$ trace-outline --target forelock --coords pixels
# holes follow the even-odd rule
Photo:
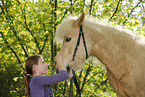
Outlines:
[[[75,17],[70,17],[68,18],[62,22],[56,30],[55,37],[55,39],[53,40],[60,42],[62,42],[65,36],[69,33],[70,33],[71,30],[73,30],[72,26],[73,22],[78,18]]]

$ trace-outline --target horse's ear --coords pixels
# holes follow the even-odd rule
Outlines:
[[[80,17],[73,23],[73,27],[80,27],[80,26],[84,20],[85,16],[85,14],[83,12]]]

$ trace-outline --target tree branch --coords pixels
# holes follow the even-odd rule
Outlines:
[[[134,10],[134,9],[138,7],[138,6],[142,1],[142,0],[138,2],[136,6],[132,8],[131,12],[129,13],[127,17],[129,18]],[[123,25],[126,23],[127,19],[125,16],[125,22],[124,20]]]
[[[55,0],[55,7],[54,16],[56,22],[57,20],[57,13],[56,13],[58,5],[57,0]],[[54,45],[54,58],[57,54],[57,45],[56,44],[52,44]],[[56,25],[54,25],[54,33],[56,30]],[[55,62],[55,64],[56,64],[56,63]]]
[[[122,0],[119,0],[117,5],[116,8],[115,12],[113,13],[109,20],[109,23],[113,17],[114,17],[118,10],[119,6],[119,5]]]
[[[65,96],[66,90],[66,88],[68,85],[67,86],[68,82],[66,80],[65,82],[62,94],[64,95],[62,96]]]
[[[65,10],[65,11],[62,17],[59,22],[56,22],[55,26],[56,26],[62,22],[62,21],[65,17],[67,13],[70,9],[71,7],[66,9]],[[73,4],[72,1],[73,0],[70,0],[71,4],[72,7],[74,4],[75,4],[76,0],[74,0]],[[72,15],[72,12],[71,13]]]
[[[47,41],[48,41],[48,35],[47,32],[45,38],[41,51],[40,49],[40,55],[44,49],[45,46]],[[44,31],[45,32],[46,32],[45,23],[43,23]]]
[[[13,24],[14,24],[12,20],[11,15],[10,17],[6,16],[6,19],[11,29],[15,36],[18,40],[19,41],[22,48],[25,53],[25,56],[28,57],[28,53],[26,49],[23,44],[22,42],[21,44],[22,39],[17,36],[17,32],[14,27]],[[0,4],[0,6],[4,15],[6,15],[6,13],[5,13],[3,8]],[[6,9],[5,9],[7,13],[8,15],[8,10]],[[2,0],[3,4],[5,3],[3,2]],[[7,7],[6,6],[6,8],[7,8]]]
[[[89,67],[87,69],[85,77],[84,77],[81,89],[81,93],[83,89],[86,82],[86,79],[89,74],[91,70],[92,66],[89,65]]]
[[[23,11],[22,6],[20,8],[22,12],[24,18],[24,22],[26,30],[30,32],[30,33],[34,39],[34,41],[36,44],[40,54],[41,54],[42,50],[41,52],[39,44],[36,38],[30,28],[28,27],[27,20],[25,13],[25,11]],[[18,5],[21,5],[20,1],[18,0],[16,1],[20,4]],[[25,9],[24,8],[24,10],[25,10]]]
[[[63,16],[60,21],[55,24],[55,25],[60,24],[65,17],[68,11],[68,9],[66,9],[66,10],[63,15]]]
[[[50,31],[51,37],[50,41],[51,43],[51,61],[53,65],[54,62],[54,49],[53,45],[54,47],[53,40],[55,28],[55,24],[54,27],[52,24],[52,28],[54,28],[54,29]],[[50,4],[51,3],[52,9],[52,13],[51,14],[52,18],[51,19],[52,23],[53,23],[54,15],[55,17],[55,13],[56,7],[55,9],[56,5],[55,3],[57,2],[54,2],[54,4],[51,0]],[[54,1],[55,0],[53,0],[53,1]],[[53,69],[54,69],[54,68],[53,67]]]
[[[73,1],[72,3],[73,0],[69,0],[70,2],[70,8],[71,8],[70,12],[72,15],[73,8],[72,10],[73,5]]]
[[[69,97],[74,97],[73,94],[74,94],[73,91],[73,78],[70,79],[70,84],[69,93]]]
[[[91,15],[92,9],[93,4],[94,0],[91,0],[91,3],[89,11],[89,15]]]
[[[10,46],[8,42],[5,38],[3,33],[1,31],[0,34],[1,34],[4,41],[10,49],[14,54],[17,59],[19,64],[21,64],[21,67],[24,69],[22,70],[26,70],[23,68],[23,63],[21,61],[19,57],[15,51],[12,47],[13,46]]]

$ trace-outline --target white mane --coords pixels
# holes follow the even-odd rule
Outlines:
[[[87,26],[89,30],[90,26],[92,28],[95,30],[100,29],[102,33],[106,34],[105,33],[105,31],[108,31],[109,30],[114,32],[115,35],[116,31],[119,32],[120,32],[120,34],[129,34],[126,36],[134,38],[137,38],[142,41],[138,41],[144,43],[145,43],[145,39],[141,37],[135,33],[130,30],[126,29],[124,29],[120,26],[119,25],[115,26],[110,25],[112,24],[102,22],[98,20],[94,19],[96,18],[90,17],[89,18],[85,18],[85,19],[83,23],[85,26],[86,24],[86,28]],[[65,36],[69,33],[74,30],[72,27],[74,21],[77,20],[77,17],[70,17],[66,19],[59,25],[59,26],[56,31],[55,35],[55,39],[53,40],[60,42],[62,42]],[[126,33],[121,33],[123,32],[124,32]],[[88,32],[83,32],[86,33]],[[95,34],[94,32],[93,34]]]
[[[73,22],[78,18],[76,17],[70,17],[66,19],[59,25],[59,26],[56,31],[55,35],[55,39],[53,40],[57,41],[62,42],[65,36],[69,33],[70,33],[70,30],[73,30],[72,26]]]

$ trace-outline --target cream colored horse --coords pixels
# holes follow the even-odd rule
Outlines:
[[[56,31],[55,39],[60,40],[58,41],[63,41],[62,47],[59,54],[56,57],[56,61],[58,64],[61,60],[63,62],[66,67],[68,63],[69,63],[73,56],[74,51],[77,41],[80,28],[80,25],[82,25],[86,43],[87,48],[89,57],[90,56],[94,56],[96,57],[106,66],[107,70],[107,75],[109,80],[116,92],[118,97],[145,97],[145,39],[132,33],[130,30],[125,30],[111,25],[97,22],[96,21],[95,19],[89,19],[85,18],[84,13],[77,19],[78,18],[69,18],[62,22]],[[82,39],[82,37],[77,51],[75,59],[76,63],[77,61],[77,66],[75,66],[74,70],[76,71],[83,67],[86,55],[85,50]]]

